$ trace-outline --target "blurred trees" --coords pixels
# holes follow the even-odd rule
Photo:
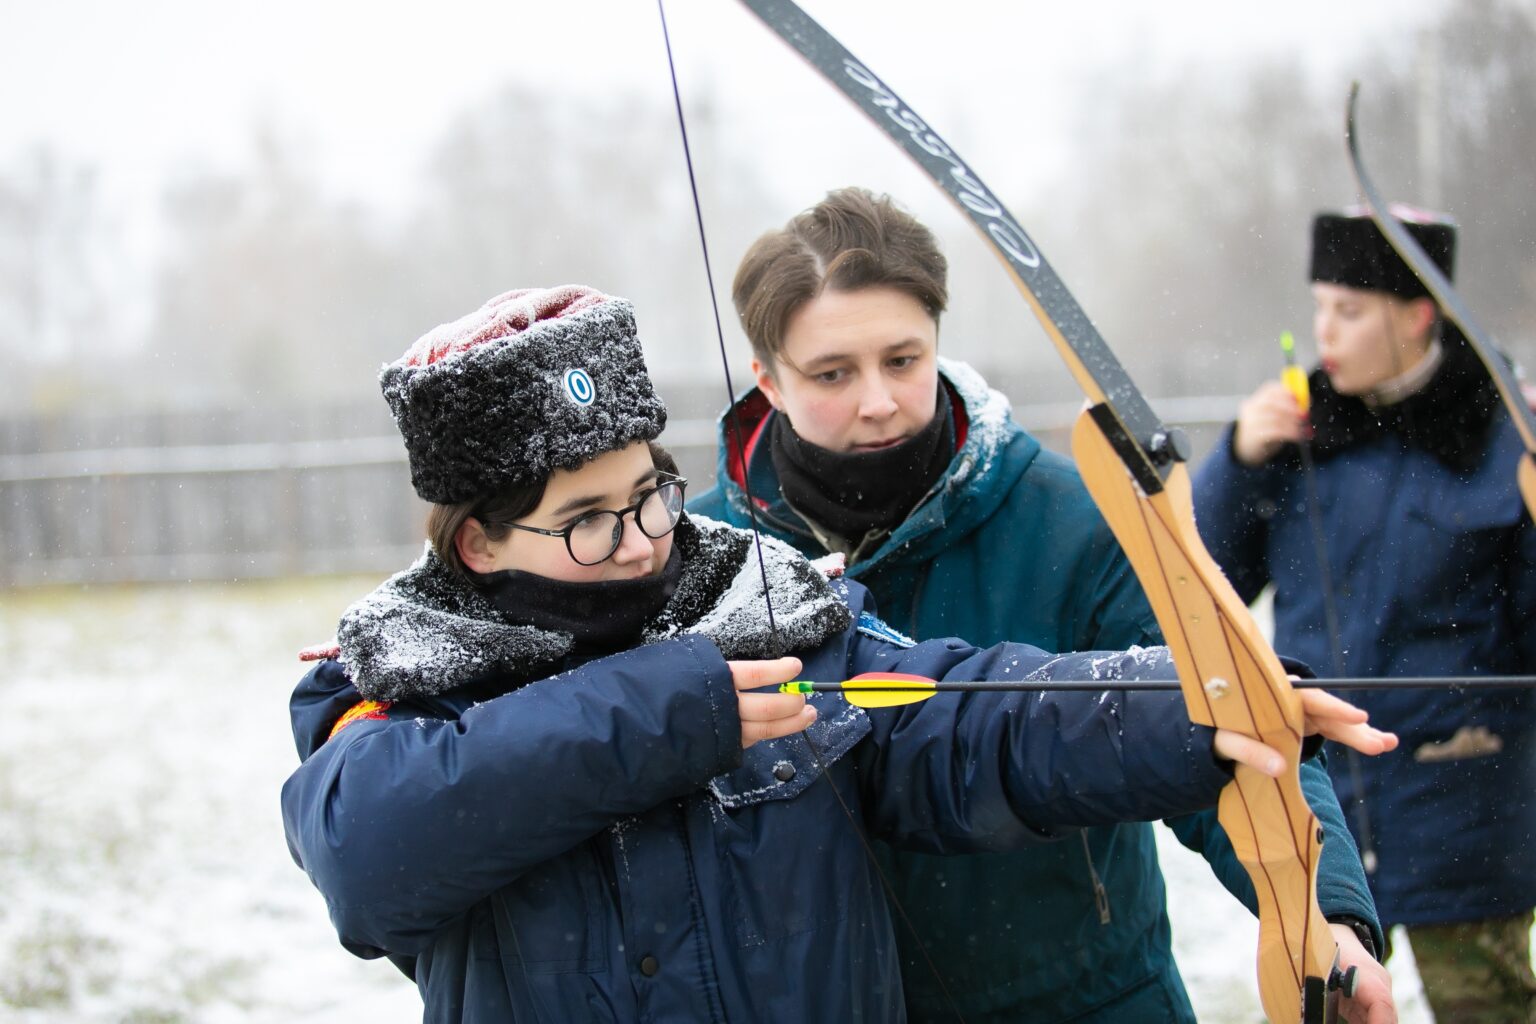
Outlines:
[[[120,254],[112,223],[102,213],[95,174],[90,169],[70,164],[47,149],[38,148],[0,170],[0,357],[6,368],[0,375],[0,406],[13,410],[25,408],[56,409],[88,399],[89,359],[105,351],[109,356],[125,342],[124,308],[112,306],[109,281]]]
[[[514,84],[446,124],[409,205],[386,213],[327,190],[306,158],[303,141],[272,125],[259,126],[247,167],[188,173],[164,191],[158,262],[138,295],[122,296],[123,283],[144,281],[144,268],[130,265],[89,170],[40,153],[0,171],[0,354],[9,364],[0,391],[8,412],[78,401],[126,406],[283,404],[367,391],[360,384],[424,330],[509,286],[587,281],[640,302],[653,370],[661,378],[718,378],[703,270],[672,109],[629,94],[590,100]],[[1156,83],[1128,71],[1079,90],[1079,128],[1065,181],[1020,197],[997,169],[984,168],[1146,391],[1155,394],[1244,392],[1272,365],[1281,328],[1307,335],[1306,244],[1311,213],[1355,200],[1341,142],[1344,88],[1318,83],[1298,60],[1254,66],[1243,79],[1198,66]],[[1391,197],[1453,211],[1464,227],[1460,274],[1471,307],[1526,362],[1536,359],[1536,214],[1528,189],[1536,156],[1536,21],[1522,0],[1472,0],[1454,5],[1418,45],[1385,50],[1362,38],[1362,142],[1374,174]],[[729,278],[742,244],[781,219],[748,154],[722,153],[708,84],[689,95],[689,124],[721,300],[729,319]],[[1007,376],[1017,401],[1060,399],[1058,377]],[[970,234],[944,238],[959,278],[988,261]],[[981,335],[1005,299],[984,293],[960,327]],[[1044,365],[1055,357],[998,343],[999,364]]]
[[[398,329],[399,282],[391,277],[394,243],[364,209],[325,195],[298,146],[269,125],[257,131],[254,165],[241,175],[207,172],[175,182],[164,193],[165,256],[154,285],[156,311],[140,386],[161,405],[194,404],[222,406],[285,401],[296,404],[334,391],[334,382],[375,371]]]
[[[644,322],[648,338],[705,338],[706,298],[692,210],[675,202],[683,170],[673,112],[622,96],[607,105],[511,85],[448,123],[422,170],[416,205],[390,218],[327,194],[296,143],[268,125],[258,135],[254,165],[242,173],[193,175],[165,193],[166,259],[156,282],[158,316],[152,328],[149,391],[166,404],[176,399],[219,404],[299,402],[340,392],[363,395],[381,364],[398,356],[422,332],[509,287],[583,282],[626,295],[690,295],[691,302],[648,302]],[[687,376],[699,351],[676,343],[651,349],[653,372]],[[749,174],[736,171],[726,187],[750,209],[763,207]],[[708,124],[707,102],[690,120]]]
[[[1518,5],[1492,0],[1468,0],[1457,6],[1433,41],[1440,52],[1427,57],[1440,63],[1437,118],[1444,157],[1444,207],[1455,212],[1464,229],[1463,262],[1469,273],[1465,291],[1473,309],[1504,342],[1519,343],[1519,354],[1528,366],[1536,360],[1536,175],[1536,62],[1536,11],[1530,3]]]
[[[696,376],[700,349],[689,342],[713,337],[693,209],[687,199],[686,172],[673,108],[645,104],[633,96],[616,96],[606,104],[510,86],[449,124],[424,173],[421,205],[400,232],[397,257],[408,270],[418,309],[396,322],[396,345],[383,348],[393,356],[429,326],[511,287],[585,283],[635,300],[652,372],[662,376]],[[706,141],[700,185],[714,231],[766,207],[763,188],[751,171],[710,150]],[[688,120],[694,146],[711,138],[712,108],[707,91],[689,99]]]
[[[1306,282],[1310,218],[1321,209],[1339,210],[1358,201],[1342,143],[1346,84],[1320,91],[1297,63],[1258,67],[1236,92],[1202,67],[1149,89],[1110,80],[1088,93],[1118,97],[1113,105],[1091,100],[1081,116],[1081,174],[1067,196],[1071,223],[1068,244],[1054,260],[1137,380],[1152,394],[1246,392],[1277,365],[1279,331],[1309,337],[1310,305]],[[1457,272],[1459,288],[1485,327],[1527,364],[1536,359],[1536,208],[1531,199],[1532,166],[1536,163],[1536,71],[1536,23],[1529,5],[1500,0],[1472,0],[1454,6],[1412,46],[1385,50],[1362,39],[1357,123],[1366,165],[1388,198],[1451,212],[1462,225]]]

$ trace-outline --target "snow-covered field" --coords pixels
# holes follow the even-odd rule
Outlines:
[[[337,945],[317,894],[287,856],[278,811],[278,788],[296,761],[285,715],[287,695],[301,672],[295,651],[327,638],[341,609],[375,581],[333,579],[159,588],[0,592],[0,932],[0,1020],[29,1024],[103,1024],[401,1022],[420,1020],[420,1005],[413,987],[385,962],[357,961]],[[1257,926],[1215,883],[1203,863],[1163,836],[1178,954],[1203,1022],[1250,1024],[1261,1019],[1251,971]],[[1404,1024],[1428,1022],[1410,962],[1402,954],[1393,965]]]

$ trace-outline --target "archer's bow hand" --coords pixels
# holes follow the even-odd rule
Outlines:
[[[1310,689],[1296,691],[1302,703],[1304,715],[1304,734],[1318,734],[1368,755],[1376,755],[1397,748],[1397,735],[1376,729],[1368,724],[1366,711],[1324,691]],[[1286,770],[1287,760],[1277,751],[1253,737],[1225,729],[1217,729],[1213,746],[1218,757],[1243,764],[1272,777],[1280,777]]]
[[[1297,690],[1301,700],[1305,716],[1304,731],[1306,735],[1320,734],[1329,740],[1348,746],[1361,753],[1372,756],[1391,751],[1398,746],[1398,738],[1395,734],[1377,729],[1369,725],[1365,711],[1336,696],[1319,689]]]

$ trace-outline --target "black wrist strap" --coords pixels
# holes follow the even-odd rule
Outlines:
[[[1353,931],[1363,947],[1372,958],[1379,961],[1380,957],[1375,945],[1374,931],[1368,923],[1353,915],[1345,914],[1327,916],[1326,920],[1331,924],[1339,924],[1347,926]]]

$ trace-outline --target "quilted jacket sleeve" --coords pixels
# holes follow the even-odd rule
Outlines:
[[[406,705],[391,706],[383,716],[356,721],[316,748],[284,785],[282,796],[284,824],[293,855],[324,895],[345,943],[411,954],[436,929],[527,869],[571,848],[618,819],[689,792],[741,762],[740,731],[729,670],[713,644],[699,637],[666,642],[601,660],[471,707],[455,720],[420,716]],[[334,662],[315,671],[342,677]]]

